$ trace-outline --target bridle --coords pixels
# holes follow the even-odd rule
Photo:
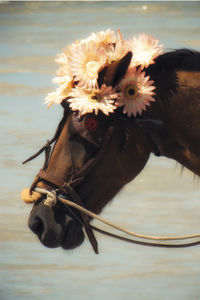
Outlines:
[[[62,119],[59,124],[55,134],[53,138],[44,145],[39,151],[29,158],[22,163],[24,164],[30,161],[35,158],[39,155],[45,150],[45,161],[42,169],[40,170],[31,186],[30,190],[31,194],[34,189],[35,189],[38,182],[42,180],[54,189],[53,192],[57,195],[63,195],[68,198],[70,198],[75,203],[84,207],[84,205],[81,199],[75,190],[76,187],[83,181],[85,177],[91,170],[99,161],[105,152],[106,150],[113,132],[113,126],[109,127],[106,133],[103,138],[102,144],[96,156],[89,159],[76,174],[72,175],[69,181],[60,180],[51,174],[48,173],[47,169],[50,158],[56,143],[60,135],[66,120],[68,114],[68,110],[64,110],[64,115]],[[74,216],[84,228],[87,235],[95,253],[98,254],[98,245],[91,226],[90,223],[90,219],[87,214],[80,212],[80,216],[73,213]],[[51,144],[55,143],[53,148],[53,150]]]
[[[46,205],[55,205],[57,200],[58,199],[67,206],[67,209],[72,217],[84,228],[90,242],[95,253],[98,254],[98,244],[94,234],[93,230],[118,239],[142,245],[161,247],[170,247],[177,248],[198,245],[200,241],[180,244],[169,244],[145,242],[129,239],[103,230],[91,225],[90,222],[91,218],[95,218],[115,228],[135,237],[152,240],[175,240],[199,238],[200,234],[187,235],[176,237],[159,237],[143,235],[131,232],[124,229],[109,222],[104,219],[99,217],[86,209],[81,199],[81,198],[75,190],[78,185],[84,181],[84,179],[97,164],[100,161],[108,146],[113,133],[114,127],[111,125],[104,135],[101,146],[96,155],[88,160],[76,174],[72,175],[69,181],[60,180],[47,172],[47,167],[57,141],[61,133],[67,118],[68,113],[69,111],[65,108],[63,117],[60,122],[53,138],[46,143],[39,151],[23,162],[24,164],[32,160],[45,151],[45,161],[43,167],[36,176],[36,177],[31,186],[30,192],[35,191],[48,195],[53,199],[54,203],[49,203]],[[42,180],[49,186],[53,188],[51,191],[36,187],[38,182]],[[82,138],[79,139],[89,147],[89,143]],[[75,208],[75,211],[70,209],[71,206]],[[54,143],[54,147],[50,146]],[[66,199],[70,198],[70,200]]]

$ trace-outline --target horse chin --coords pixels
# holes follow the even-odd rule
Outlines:
[[[83,243],[84,239],[84,234],[82,229],[79,224],[73,220],[69,222],[66,228],[66,230],[64,236],[64,237],[61,243],[61,247],[64,249],[73,249],[79,246]]]

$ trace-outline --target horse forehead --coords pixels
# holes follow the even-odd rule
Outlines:
[[[71,129],[72,134],[78,134],[90,142],[99,145],[101,142],[103,138],[105,132],[108,126],[109,121],[106,117],[104,118],[101,116],[96,115],[92,114],[87,114],[80,118],[76,114],[72,114]]]

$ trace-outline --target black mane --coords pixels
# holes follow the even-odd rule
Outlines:
[[[155,60],[155,64],[153,66],[152,64],[152,69],[161,70],[165,69],[166,70],[179,70],[196,71],[200,71],[200,52],[198,51],[187,49],[178,49],[178,50],[167,52],[161,55]]]
[[[166,100],[171,96],[173,92],[176,92],[178,84],[176,73],[176,71],[184,70],[185,71],[200,71],[200,52],[194,50],[186,49],[178,49],[178,50],[167,52],[157,57],[154,64],[151,64],[146,70],[146,74],[150,76],[151,80],[153,80],[156,88],[156,93],[161,99]]]

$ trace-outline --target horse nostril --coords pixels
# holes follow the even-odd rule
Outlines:
[[[36,234],[39,236],[41,236],[44,229],[44,226],[42,221],[39,217],[35,217],[32,221],[31,219],[31,223],[29,220],[29,225],[28,223],[30,229]]]

